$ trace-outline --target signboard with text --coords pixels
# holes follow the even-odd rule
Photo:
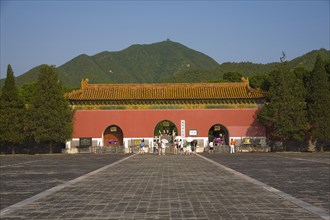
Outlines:
[[[198,134],[198,133],[197,129],[190,129],[189,132],[189,136],[197,136]]]
[[[92,138],[79,138],[79,147],[87,147],[92,146]]]

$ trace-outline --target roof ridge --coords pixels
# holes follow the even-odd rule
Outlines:
[[[137,83],[133,83],[113,84],[87,84],[86,88],[87,87],[124,87],[128,86],[147,87],[155,87],[153,86],[160,87],[177,87],[181,85],[188,86],[196,86],[194,87],[206,86],[210,87],[211,86],[243,86],[247,85],[243,82],[223,82],[219,83],[140,83],[142,84]]]
[[[249,86],[248,80],[241,82],[202,83],[161,83],[139,84],[136,83],[132,84],[89,84],[87,80],[82,80],[82,87],[67,94],[66,97],[72,100],[166,100],[191,99],[189,100],[198,99],[244,99],[265,98],[265,92],[254,89]]]

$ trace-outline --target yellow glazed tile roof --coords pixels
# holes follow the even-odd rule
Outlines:
[[[156,84],[88,84],[88,80],[83,80],[82,83],[81,89],[73,91],[65,96],[71,101],[102,101],[141,100],[193,100],[200,99],[198,100],[208,99],[206,100],[215,99],[255,99],[264,98],[265,96],[264,92],[250,88],[248,80],[243,80],[243,82],[237,83],[178,83]]]

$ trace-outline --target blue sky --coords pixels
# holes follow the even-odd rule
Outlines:
[[[149,44],[169,39],[206,54],[211,57],[219,63],[251,61],[257,63],[277,62],[281,56],[281,51],[285,51],[288,61],[315,49],[325,48],[329,50],[329,9],[329,0],[276,1],[133,1],[57,1],[1,0],[1,79],[6,75],[7,65],[11,64],[16,76],[20,75],[40,64],[50,64],[58,66],[81,54],[93,55],[103,51],[120,51],[134,44]]]

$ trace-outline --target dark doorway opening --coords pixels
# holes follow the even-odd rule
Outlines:
[[[227,128],[221,124],[215,124],[209,130],[208,135],[208,139],[209,141],[213,141],[216,143],[214,144],[219,144],[228,145],[229,143],[229,133]]]
[[[107,127],[104,132],[103,136],[104,146],[123,146],[123,134],[122,129],[118,126],[114,125],[110,125],[112,126]]]

